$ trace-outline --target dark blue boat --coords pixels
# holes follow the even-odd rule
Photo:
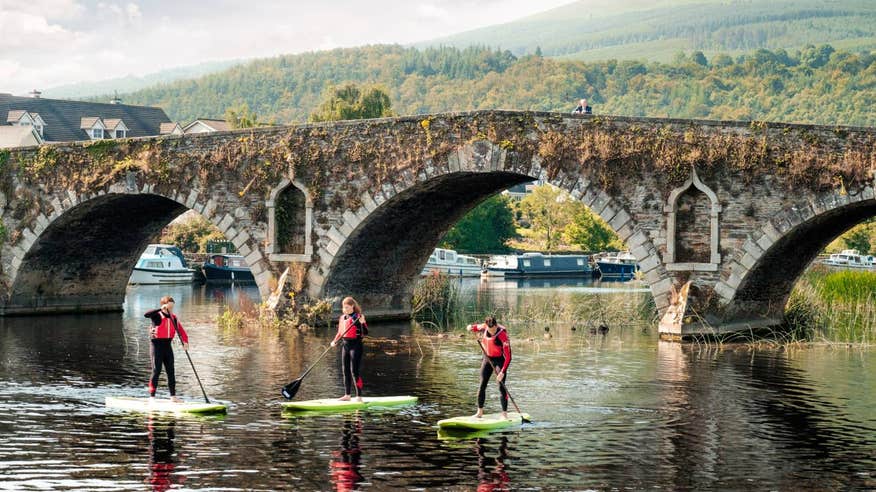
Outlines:
[[[629,253],[626,252],[602,258],[596,261],[600,277],[605,280],[632,280],[639,268],[635,258]]]
[[[242,256],[234,254],[213,254],[203,266],[204,274],[207,283],[220,284],[236,284],[255,283],[254,277]]]
[[[544,255],[540,253],[527,253],[517,256],[516,268],[503,270],[504,276],[508,278],[531,277],[592,277],[593,269],[590,264],[590,258],[586,255]]]

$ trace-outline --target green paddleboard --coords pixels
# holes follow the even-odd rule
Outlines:
[[[326,412],[352,410],[369,408],[390,407],[412,404],[417,402],[417,397],[413,396],[392,396],[388,397],[363,397],[362,403],[353,398],[349,401],[341,401],[337,399],[322,399],[287,402],[281,404],[284,411],[322,411]]]
[[[473,416],[467,416],[457,417],[441,420],[437,423],[440,429],[466,431],[491,430],[499,429],[522,424],[523,419],[530,420],[530,415],[525,413],[507,412],[508,419],[502,418],[500,413],[484,414],[480,419]]]
[[[186,402],[174,402],[168,399],[153,398],[121,397],[106,397],[105,402],[106,407],[146,413],[158,412],[173,413],[189,413],[198,414],[225,413],[227,409],[226,405],[214,402],[213,403],[197,402],[190,401]]]

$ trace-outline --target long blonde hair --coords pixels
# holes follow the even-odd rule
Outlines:
[[[347,296],[342,301],[342,305],[348,305],[353,307],[354,313],[361,315],[362,311],[360,306],[356,300],[352,297]]]

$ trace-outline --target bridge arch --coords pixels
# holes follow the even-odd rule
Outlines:
[[[721,298],[726,310],[725,319],[746,319],[746,326],[774,326],[782,321],[785,307],[795,284],[808,266],[827,245],[852,227],[876,215],[876,199],[872,188],[867,187],[856,193],[845,193],[833,190],[816,195],[806,202],[800,202],[785,209],[757,230],[744,244],[734,257],[729,270],[716,285],[715,290]],[[738,327],[726,323],[723,330],[732,331]]]
[[[318,247],[319,262],[312,267],[308,275],[309,295],[313,297],[336,297],[352,295],[371,306],[383,306],[384,310],[373,314],[390,317],[404,317],[410,315],[410,301],[415,283],[424,264],[441,237],[466,213],[488,197],[517,184],[541,179],[568,192],[604,219],[628,245],[640,264],[659,308],[666,308],[671,283],[649,235],[637,226],[629,213],[608,194],[595,185],[582,173],[561,171],[549,174],[546,170],[552,166],[537,155],[525,162],[512,152],[484,140],[464,145],[451,153],[447,167],[437,166],[411,179],[363,195],[360,209],[344,211],[339,224],[332,225]]]
[[[214,224],[243,252],[248,252],[247,262],[255,274],[264,269],[261,253],[248,234],[235,228],[233,216],[215,214],[216,205],[211,200],[203,201],[196,189],[179,192],[162,192],[147,184],[140,190],[130,182],[114,184],[106,190],[91,194],[68,192],[62,196],[45,197],[52,211],[39,213],[32,228],[25,229],[21,239],[12,249],[11,269],[6,272],[9,279],[9,299],[2,309],[2,315],[80,312],[118,311],[122,309],[128,280],[139,256],[148,244],[168,223],[187,210],[196,210]],[[262,275],[258,284],[261,295],[267,295],[269,288],[266,276]]]

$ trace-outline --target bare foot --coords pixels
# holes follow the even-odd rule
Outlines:
[[[361,403],[363,402],[363,398],[360,396],[361,397],[357,397],[357,402]]]
[[[175,403],[182,403],[182,401],[179,397],[175,396],[171,396],[170,400]]]
[[[345,395],[337,399],[340,401],[350,401],[351,397],[350,395]]]
[[[507,420],[508,418],[507,412],[503,411],[504,412],[501,412],[502,419]]]
[[[483,416],[483,411],[482,409],[478,409],[478,410],[474,416],[472,417],[477,418],[482,418]]]

